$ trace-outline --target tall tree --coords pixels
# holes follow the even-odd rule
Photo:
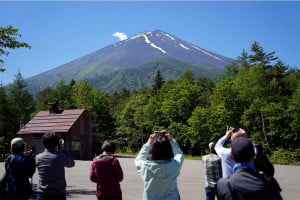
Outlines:
[[[250,66],[249,61],[249,56],[246,50],[244,49],[243,48],[241,55],[237,57],[237,61],[240,63],[241,63],[241,65],[245,67],[249,67]]]
[[[17,28],[14,28],[14,27],[10,25],[11,26],[3,27],[0,26],[0,56],[5,55],[6,57],[9,53],[9,51],[5,49],[12,49],[24,47],[27,48],[31,48],[31,46],[24,42],[20,42],[16,39],[22,37]],[[4,72],[6,68],[2,67],[1,66],[3,65],[4,61],[5,60],[0,59],[0,68],[0,72]]]
[[[226,66],[225,67],[224,76],[227,77],[233,77],[237,75],[238,74],[238,70],[239,68],[236,62],[232,62],[232,63]]]
[[[298,81],[298,87],[293,94],[289,104],[289,108],[288,111],[290,115],[291,117],[292,115],[292,120],[288,121],[290,122],[290,126],[292,130],[289,134],[290,136],[290,143],[288,143],[294,147],[292,148],[299,148],[300,140],[300,84]]]
[[[72,86],[72,94],[73,100],[72,100],[77,108],[83,108],[89,111],[93,110],[92,109],[91,101],[92,102],[93,102],[93,98],[92,93],[93,88],[91,84],[87,81],[79,81]]]
[[[0,153],[7,151],[9,148],[9,140],[11,133],[11,131],[10,130],[12,126],[10,125],[11,121],[11,112],[9,104],[7,95],[6,94],[5,89],[1,84],[0,87]]]
[[[201,98],[201,104],[204,106],[209,106],[211,103],[211,96],[213,92],[213,88],[215,87],[215,84],[212,79],[210,79],[206,77],[199,77],[197,81],[197,85],[199,86],[201,91],[201,95],[200,100]]]
[[[75,108],[75,106],[72,97],[72,88],[74,84],[75,86],[75,82],[72,81],[67,85],[63,79],[62,80],[58,82],[53,92],[54,93],[55,101],[53,102],[57,101],[59,102],[62,108],[60,109],[70,109]]]
[[[152,89],[155,94],[158,93],[164,83],[165,83],[164,78],[161,74],[160,70],[158,68],[156,76],[154,80],[154,85],[153,83]]]
[[[249,60],[252,64],[256,65],[258,64],[262,64],[266,66],[264,67],[268,67],[271,62],[277,60],[278,58],[279,57],[274,57],[275,52],[274,51],[269,53],[265,53],[263,48],[262,48],[258,42],[254,42],[254,43],[251,48],[251,50],[254,54],[253,55],[249,55]]]
[[[19,126],[16,126],[16,129],[20,128],[20,126],[25,124],[26,123],[30,120],[31,114],[34,110],[34,103],[33,98],[27,89],[27,84],[23,78],[20,72],[18,72],[12,85],[8,92],[9,100],[10,105],[12,105],[11,108],[12,109],[15,116],[14,120],[15,120],[16,125],[19,124]]]

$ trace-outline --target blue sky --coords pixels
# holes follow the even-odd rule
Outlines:
[[[108,1],[104,2],[98,1],[67,1],[63,2],[57,1],[48,1],[16,2],[0,1],[1,16],[0,21],[0,26],[5,27],[12,24],[23,36],[18,40],[26,42],[31,45],[32,49],[24,49],[10,50],[10,55],[0,57],[5,61],[4,66],[7,70],[0,74],[0,84],[12,83],[19,70],[25,79],[54,68],[99,49],[119,41],[118,37],[113,34],[118,32],[129,38],[137,33],[159,29],[196,45],[207,50],[232,58],[240,56],[243,49],[250,53],[251,46],[256,40],[267,53],[274,51],[281,60],[291,67],[300,67],[300,2],[294,1],[274,1],[270,2],[250,1],[245,2],[239,1],[192,1],[188,2],[180,1],[152,1],[148,2],[138,1]]]

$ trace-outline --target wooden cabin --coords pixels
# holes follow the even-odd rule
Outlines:
[[[43,152],[44,148],[42,141],[43,134],[49,131],[53,131],[57,133],[59,137],[65,139],[65,149],[70,152],[74,159],[83,160],[88,160],[92,158],[92,127],[91,118],[88,112],[83,109],[79,109],[63,110],[55,109],[55,106],[52,106],[49,111],[41,111],[36,114],[28,123],[19,130],[17,134],[24,139],[27,145],[27,150],[29,150],[32,146],[36,147],[37,153]]]

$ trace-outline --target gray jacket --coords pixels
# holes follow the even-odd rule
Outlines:
[[[41,193],[50,194],[57,194],[64,193],[66,192],[65,167],[73,167],[75,164],[74,160],[66,152],[47,149],[46,149],[41,153],[36,156],[36,166],[38,170],[39,178],[39,182],[37,188],[37,192]]]

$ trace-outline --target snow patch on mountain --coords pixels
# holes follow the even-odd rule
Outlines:
[[[138,34],[128,39],[129,40],[131,40],[136,39],[140,37],[144,37],[146,43],[149,44],[150,44],[150,46],[154,48],[159,50],[160,51],[165,54],[167,53],[165,50],[160,47],[156,45],[152,42],[151,43],[150,39],[146,36],[150,34],[151,36],[152,34],[152,32],[148,32],[144,33]],[[159,36],[158,33],[157,36]]]
[[[129,40],[135,39],[140,37],[144,37],[140,34],[136,35],[128,39]]]
[[[160,47],[155,45],[155,44],[150,41],[146,34],[141,34],[144,38],[146,43],[149,44],[151,45],[149,46],[153,46],[152,47],[157,49],[163,53],[166,54],[166,51]]]
[[[164,33],[165,35],[166,36],[170,38],[171,40],[175,41],[175,37],[174,39],[171,35]]]
[[[218,60],[222,61],[222,59],[213,55],[206,51],[204,51],[204,50],[192,45],[191,44],[192,47],[202,52],[207,55],[212,57]]]
[[[180,43],[180,46],[185,49],[190,50],[189,48],[184,45],[185,44]]]

